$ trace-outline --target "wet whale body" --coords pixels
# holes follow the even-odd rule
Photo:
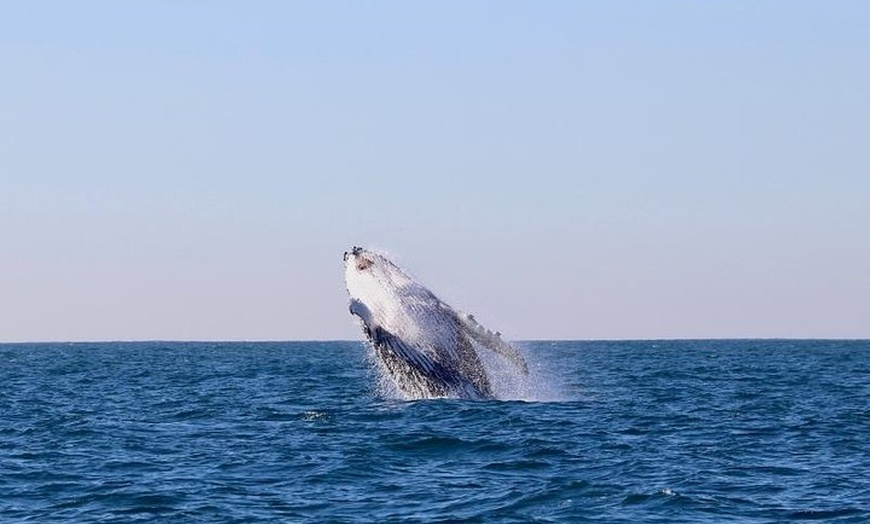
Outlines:
[[[491,381],[478,353],[479,350],[489,350],[507,359],[523,374],[528,374],[527,364],[519,352],[501,338],[500,334],[484,328],[470,315],[459,312],[442,301],[429,290],[415,281],[383,255],[357,247],[344,254],[345,280],[350,299],[349,312],[358,319],[365,335],[373,348],[376,362],[403,396],[408,399],[439,398],[494,399]]]

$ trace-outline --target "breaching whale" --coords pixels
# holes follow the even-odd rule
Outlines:
[[[348,293],[350,313],[359,319],[364,333],[373,348],[377,363],[386,372],[402,395],[409,399],[445,397],[453,398],[486,399],[494,398],[491,382],[477,350],[482,348],[498,353],[510,361],[524,374],[528,374],[527,364],[519,352],[501,338],[500,334],[486,329],[470,315],[459,312],[442,301],[429,290],[415,281],[383,255],[355,246],[350,252],[344,252],[345,280]]]

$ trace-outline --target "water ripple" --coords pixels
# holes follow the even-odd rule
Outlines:
[[[524,344],[531,362],[546,363],[562,400],[550,402],[472,402],[453,400],[402,402],[375,395],[361,344],[352,343],[161,343],[0,345],[0,522],[382,522],[386,521],[479,522],[777,522],[799,520],[845,523],[870,521],[870,431],[868,341],[687,341],[683,342],[553,342]]]

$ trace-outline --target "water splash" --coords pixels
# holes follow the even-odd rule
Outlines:
[[[525,375],[511,362],[504,357],[489,351],[479,351],[478,354],[486,372],[496,400],[503,401],[544,402],[561,402],[569,400],[563,378],[549,363],[533,351],[532,346],[519,343],[513,343],[527,361],[529,373]],[[444,398],[436,395],[422,396],[408,394],[404,384],[397,384],[395,379],[386,368],[381,360],[377,358],[370,343],[368,347],[366,362],[373,385],[372,393],[377,397],[403,401]]]
[[[551,368],[548,361],[544,360],[529,347],[521,343],[515,342],[511,344],[518,349],[528,364],[528,374],[521,373],[512,362],[500,355],[487,351],[478,352],[489,376],[497,400],[516,400],[528,402],[554,402],[567,400],[561,378],[557,371]]]

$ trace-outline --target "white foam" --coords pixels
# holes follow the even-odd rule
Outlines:
[[[511,344],[518,349],[528,364],[528,375],[519,371],[516,366],[503,356],[485,350],[478,352],[489,376],[496,398],[500,400],[516,400],[528,402],[554,402],[563,401],[567,399],[563,386],[556,371],[550,368],[547,362],[542,360],[528,347],[515,342]]]

